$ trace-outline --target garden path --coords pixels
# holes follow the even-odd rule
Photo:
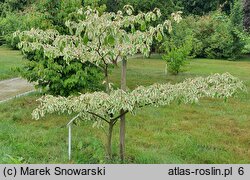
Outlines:
[[[6,101],[15,97],[17,97],[28,93],[34,91],[34,86],[26,80],[19,78],[12,78],[14,79],[9,79],[0,81],[0,103]]]

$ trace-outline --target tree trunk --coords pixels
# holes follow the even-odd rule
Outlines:
[[[112,158],[112,139],[113,125],[114,127],[113,123],[110,122],[109,125],[108,137],[107,144],[107,151],[109,160],[113,159]]]
[[[122,162],[124,161],[125,157],[125,114],[121,116],[120,121],[120,158]],[[124,110],[121,110],[121,114],[124,113]]]
[[[120,158],[122,162],[124,161],[125,157],[125,117],[124,110],[122,109],[120,113],[123,114],[120,118]],[[127,65],[127,61],[126,59],[122,59],[122,64],[121,81],[121,89],[125,91],[126,91],[126,73]]]
[[[106,88],[106,93],[109,94],[110,94],[109,81],[108,71],[108,67],[106,67],[105,70],[105,82],[106,80],[105,84]]]
[[[244,28],[248,31],[250,31],[250,0],[244,0],[243,10],[244,14],[244,21],[243,19]]]

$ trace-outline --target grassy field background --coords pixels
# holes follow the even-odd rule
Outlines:
[[[147,107],[138,112],[136,116],[128,115],[127,120],[126,149],[126,163],[250,163],[250,94],[242,93],[235,98],[231,98],[226,102],[216,99],[203,99],[197,104],[186,105],[182,104],[180,105],[174,104],[170,106],[157,108]],[[105,134],[102,129],[92,128],[91,124],[83,123],[79,126],[73,127],[73,156],[71,162],[67,161],[67,131],[66,124],[70,118],[69,116],[60,115],[50,115],[41,120],[37,121],[31,119],[31,112],[38,105],[35,100],[41,96],[38,94],[34,93],[29,96],[18,98],[8,102],[0,104],[0,163],[109,163],[119,163],[118,158],[118,125],[114,133],[113,149],[115,158],[113,162],[108,162],[105,158],[104,146],[106,142]],[[164,75],[165,63],[158,55],[154,55],[151,59],[137,58],[129,60],[128,65],[127,79],[128,87],[132,89],[139,85],[149,85],[157,82],[161,83],[170,82],[175,83],[183,81],[186,78],[200,76],[205,76],[215,73],[219,73],[228,72],[240,78],[246,85],[249,92],[250,88],[250,58],[245,58],[238,61],[233,61],[202,59],[197,59],[191,60],[186,72],[182,73],[178,76]],[[112,80],[117,87],[119,85],[120,69],[115,68],[112,73]],[[20,59],[18,55],[15,58]],[[0,53],[4,52],[0,49]]]
[[[21,60],[22,60],[21,52],[19,51],[14,50],[10,50],[9,48],[5,46],[1,46],[0,49],[0,80],[12,78],[17,76],[17,73],[12,70],[13,69],[18,66],[21,66],[22,62]]]

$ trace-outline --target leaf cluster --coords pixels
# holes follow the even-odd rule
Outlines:
[[[146,87],[140,86],[132,91],[128,92],[125,92],[119,89],[117,90],[113,90],[108,94],[104,92],[85,93],[77,97],[73,96],[67,98],[63,97],[55,97],[50,95],[44,96],[37,100],[40,102],[40,106],[33,111],[32,115],[34,119],[39,119],[49,113],[64,113],[73,114],[77,113],[84,120],[88,120],[100,126],[105,121],[109,122],[117,119],[120,115],[120,111],[122,108],[125,112],[129,112],[135,114],[136,110],[146,106],[162,106],[169,105],[174,102],[193,103],[204,97],[221,98],[227,98],[233,96],[237,91],[246,89],[241,80],[227,73],[221,75],[217,74],[212,75],[205,78],[199,77],[192,79],[188,79],[181,83],[177,84],[156,84]]]
[[[118,59],[133,55],[139,52],[143,53],[144,55],[148,55],[154,37],[161,41],[164,32],[164,28],[171,29],[171,25],[170,21],[166,21],[164,24],[160,24],[155,27],[150,26],[146,28],[146,22],[157,20],[155,19],[161,16],[160,10],[156,9],[152,12],[144,13],[140,13],[137,15],[132,15],[133,9],[131,6],[124,6],[125,15],[121,10],[116,13],[104,13],[100,15],[98,11],[90,8],[86,11],[82,9],[78,10],[79,14],[85,13],[85,19],[80,19],[77,21],[67,21],[66,25],[71,33],[71,35],[61,35],[56,31],[48,30],[44,31],[39,29],[33,29],[29,31],[17,32],[13,36],[20,39],[19,47],[25,52],[33,51],[37,49],[41,49],[44,51],[44,55],[50,59],[61,57],[68,62],[76,59],[82,62],[88,61],[99,66],[117,63]],[[136,29],[139,24],[142,30]]]

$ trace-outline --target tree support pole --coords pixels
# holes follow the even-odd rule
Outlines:
[[[71,159],[71,128],[72,124],[69,124],[68,129],[68,156],[70,162]]]
[[[123,108],[120,113],[123,114],[120,118],[120,158],[122,162],[124,161],[125,157],[125,114]],[[124,57],[122,60],[122,64],[121,81],[121,88],[122,90],[126,91],[126,73],[127,65],[127,61]]]
[[[68,129],[68,157],[70,161],[71,159],[71,152],[72,150],[71,145],[72,147],[71,143],[72,145],[71,141],[72,143],[72,123],[78,118],[80,114],[78,114],[78,115],[71,119],[67,125]]]
[[[114,125],[111,121],[109,124],[108,138],[107,147],[108,156],[109,160],[112,160],[112,139],[113,127]]]

